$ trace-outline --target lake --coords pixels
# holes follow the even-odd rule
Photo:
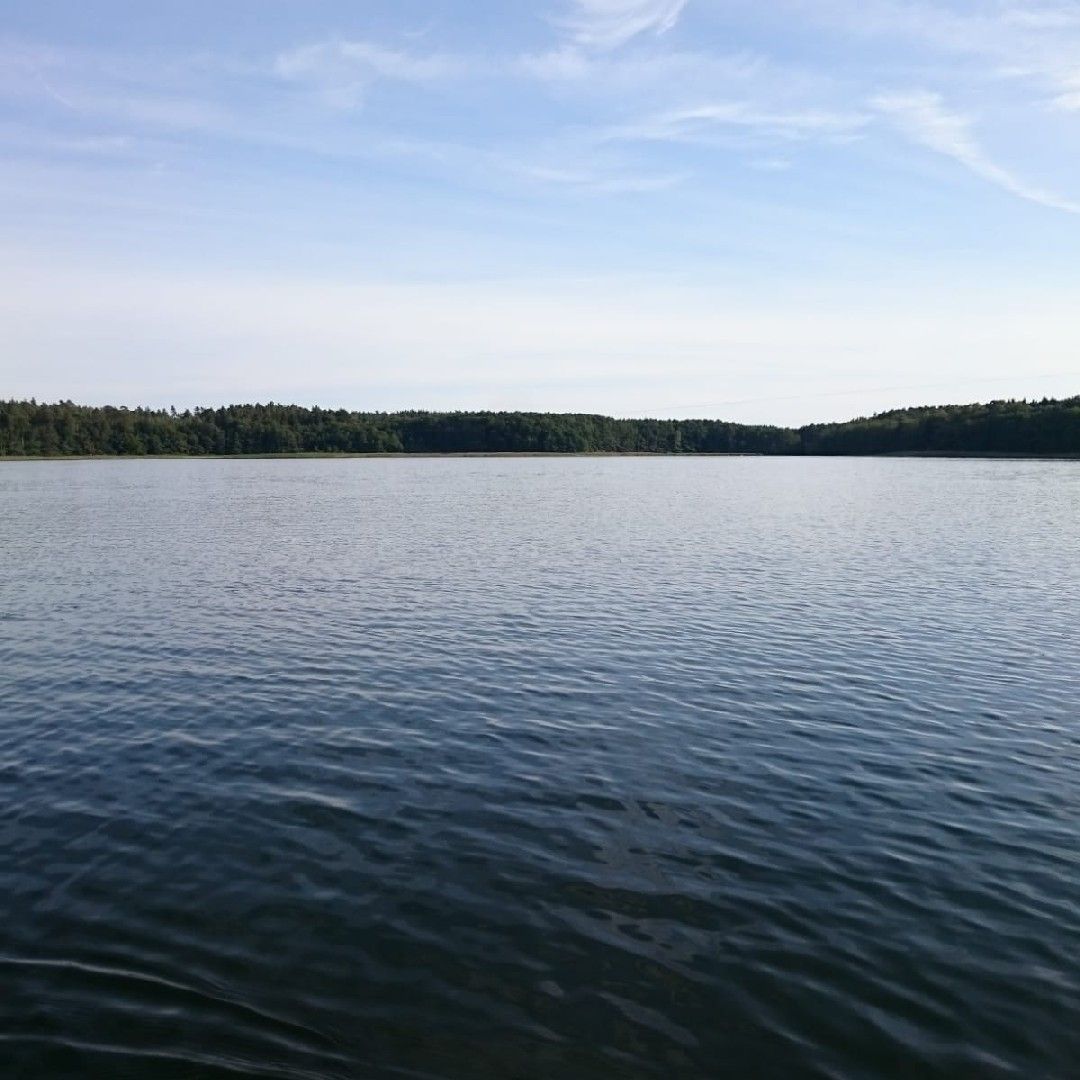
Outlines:
[[[1080,462],[720,458],[354,460],[131,460],[0,463],[0,1068],[6,1077],[215,1078],[1076,1077],[1080,1043]]]

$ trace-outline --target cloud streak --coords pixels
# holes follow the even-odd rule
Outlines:
[[[508,171],[530,181],[575,190],[587,195],[645,194],[664,191],[679,185],[689,178],[686,173],[642,173],[625,169],[604,171],[587,167],[555,167],[539,164],[508,161],[503,163]]]
[[[1077,73],[1062,80],[1062,92],[1053,99],[1052,103],[1055,108],[1064,111],[1080,111],[1080,72]]]
[[[743,101],[710,103],[661,113],[633,124],[617,126],[606,133],[606,138],[614,140],[690,142],[706,141],[709,131],[723,127],[747,128],[766,132],[783,139],[794,140],[812,137],[849,137],[865,126],[869,119],[862,114],[810,109],[802,111],[774,110]]]
[[[641,34],[662,35],[675,27],[689,0],[573,0],[572,10],[558,20],[560,27],[567,32],[575,44],[582,47],[604,51],[618,48]]]
[[[1080,5],[1073,0],[1043,3],[1002,0],[972,4],[962,11],[955,5],[925,0],[776,0],[777,4],[824,25],[864,39],[885,39],[894,45],[898,37],[974,65],[975,73],[990,81],[1020,78],[1051,86],[1058,96],[1053,103],[1064,108],[1079,108],[1076,80],[1076,57],[1080,48]]]
[[[880,95],[871,102],[880,111],[893,119],[903,133],[915,143],[954,160],[979,177],[1018,197],[1043,206],[1073,214],[1080,214],[1080,204],[1033,186],[989,158],[974,136],[970,118],[947,110],[939,94],[925,92]]]
[[[466,70],[464,59],[447,55],[420,56],[366,41],[338,40],[306,46],[280,54],[273,64],[275,74],[284,80],[308,84],[315,88],[327,103],[340,108],[354,108],[362,104],[369,87],[379,79],[414,84],[425,84],[459,76]]]

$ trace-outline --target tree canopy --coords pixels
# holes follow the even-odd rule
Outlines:
[[[976,453],[1080,455],[1080,398],[1015,400],[897,410],[837,424],[814,424],[797,429],[709,420],[616,419],[600,415],[514,412],[354,412],[269,403],[189,410],[80,406],[70,402],[0,401],[0,456],[228,455],[314,453],[463,453],[478,452],[707,454],[714,453],[793,454]]]

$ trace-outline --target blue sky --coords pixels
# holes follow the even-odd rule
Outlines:
[[[269,399],[361,408],[530,408],[786,422],[844,417],[904,404],[1077,393],[1080,374],[1080,2],[904,2],[900,0],[554,0],[513,4],[456,0],[155,0],[6,0],[0,15],[0,396],[180,406]]]

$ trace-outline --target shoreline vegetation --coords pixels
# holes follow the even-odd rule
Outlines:
[[[840,423],[812,424],[797,428],[740,424],[717,420],[617,419],[600,415],[521,412],[358,412],[273,404],[186,410],[80,406],[70,402],[0,401],[0,459],[131,457],[326,457],[650,455],[867,455],[1080,458],[1080,395],[1066,399],[1004,400],[981,404],[932,406],[895,410]]]
[[[200,460],[206,461],[345,460],[474,459],[630,458],[684,457],[689,458],[828,457],[863,457],[986,460],[1080,461],[1080,453],[1026,453],[963,451],[901,451],[876,454],[868,453],[832,454],[816,453],[768,454],[749,452],[697,452],[680,454],[640,451],[569,451],[553,452],[531,451],[470,452],[310,452],[214,454],[175,453],[169,454],[70,454],[0,455],[0,462],[177,461]]]

